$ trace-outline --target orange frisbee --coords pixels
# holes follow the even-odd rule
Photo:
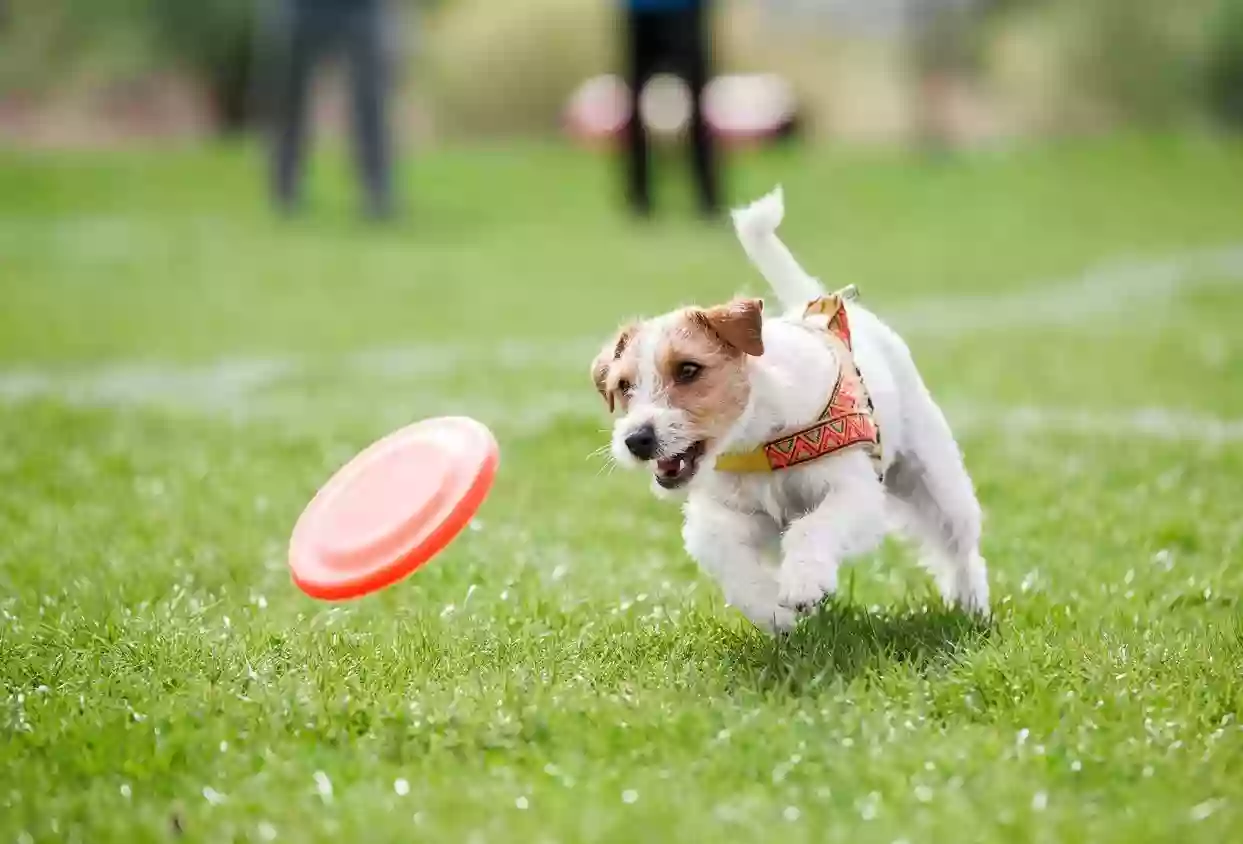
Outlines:
[[[335,473],[301,514],[290,539],[289,562],[295,584],[311,597],[327,600],[352,599],[374,592],[404,578],[445,548],[468,524],[488,494],[499,462],[499,448],[493,435],[485,425],[463,416],[424,420],[394,432],[367,448]]]

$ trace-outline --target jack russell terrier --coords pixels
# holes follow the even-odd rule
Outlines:
[[[732,215],[744,251],[778,296],[784,314],[765,319],[760,299],[739,299],[712,307],[687,307],[621,328],[592,363],[593,381],[615,419],[611,456],[622,467],[649,467],[657,495],[685,494],[683,539],[688,553],[720,583],[726,600],[764,630],[786,631],[837,588],[839,566],[849,558],[872,551],[894,525],[919,544],[921,564],[933,574],[945,601],[975,613],[988,613],[987,566],[980,554],[981,510],[951,429],[926,388],[902,338],[854,300],[853,287],[832,295],[803,270],[775,233],[785,213],[779,189]]]

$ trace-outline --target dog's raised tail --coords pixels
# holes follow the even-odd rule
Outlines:
[[[789,309],[802,308],[809,302],[823,294],[823,288],[819,281],[806,273],[783,242],[777,237],[776,232],[784,217],[784,203],[782,187],[778,186],[773,191],[746,207],[733,211],[732,216],[736,232],[747,255],[776,293],[784,308]]]

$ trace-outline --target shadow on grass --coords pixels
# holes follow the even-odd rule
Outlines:
[[[991,635],[991,623],[944,607],[909,607],[905,609],[872,611],[860,606],[832,601],[801,622],[793,632],[775,637],[749,635],[740,637],[726,655],[733,678],[733,688],[801,694],[829,684],[839,678],[847,681],[894,664],[905,665],[922,672],[951,662],[976,648]]]

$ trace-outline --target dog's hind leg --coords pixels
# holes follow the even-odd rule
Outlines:
[[[986,563],[979,550],[982,518],[979,503],[955,442],[941,418],[944,433],[926,427],[916,435],[916,448],[896,456],[886,475],[884,486],[897,507],[905,532],[913,537],[920,546],[920,564],[933,575],[945,602],[977,613],[988,614],[989,594]]]

